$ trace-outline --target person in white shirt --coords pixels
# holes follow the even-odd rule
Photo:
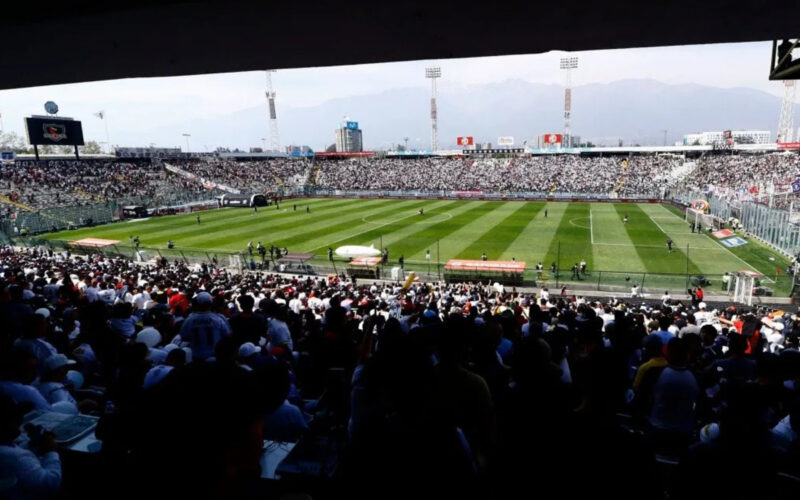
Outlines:
[[[109,305],[112,305],[114,302],[116,297],[116,293],[114,289],[109,287],[107,283],[104,282],[100,284],[100,290],[97,295],[100,300]]]
[[[150,300],[150,295],[149,290],[142,289],[137,293],[133,295],[132,302],[135,308],[140,310],[145,308],[146,303]]]
[[[62,469],[54,434],[46,431],[35,444],[37,449],[29,449],[19,446],[16,442],[21,433],[20,429],[23,421],[23,412],[15,402],[8,397],[0,396],[0,470],[3,478],[14,478],[16,482],[10,491],[6,491],[7,498],[20,499],[29,499],[48,498],[55,495],[60,489],[62,481]]]

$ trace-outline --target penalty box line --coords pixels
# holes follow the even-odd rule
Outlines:
[[[700,233],[705,236],[710,240],[719,248],[726,251],[730,255],[748,267],[752,270],[757,272],[763,275],[764,281],[775,283],[775,281],[769,278],[767,274],[763,273],[755,267],[735,254],[728,248],[724,246],[718,241],[713,238],[709,235]],[[667,214],[680,221],[683,221],[679,217],[671,212],[662,205],[659,205]]]

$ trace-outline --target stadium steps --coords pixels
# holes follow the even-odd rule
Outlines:
[[[629,165],[629,161],[623,160],[621,163],[621,173],[620,178],[613,190],[613,193],[618,196],[627,181]]]
[[[75,191],[78,195],[82,196],[96,202],[103,203],[105,203],[107,200],[97,195],[93,195],[93,194],[87,192],[80,188],[76,188]]]
[[[316,187],[317,183],[318,176],[320,172],[320,168],[316,167],[314,167],[312,172],[308,179],[307,184],[312,187]]]
[[[16,207],[22,210],[35,213],[37,210],[32,207],[12,200],[8,197],[4,195],[0,195],[0,202],[6,203]]]

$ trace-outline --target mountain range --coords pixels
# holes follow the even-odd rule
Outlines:
[[[620,139],[626,144],[657,145],[667,144],[682,140],[684,134],[709,130],[742,129],[770,130],[775,138],[782,99],[766,92],[743,87],[721,88],[691,84],[668,84],[648,79],[626,79],[604,84],[577,85],[572,91],[572,132],[586,141],[599,145],[617,145]],[[563,127],[564,87],[557,85],[547,85],[515,79],[496,83],[465,86],[450,85],[440,86],[438,104],[440,148],[455,148],[457,136],[474,136],[476,141],[496,144],[497,136],[514,136],[517,146],[526,141],[534,146],[538,135],[561,132]],[[369,150],[386,149],[409,138],[408,148],[430,148],[430,89],[426,87],[392,88],[380,93],[332,99],[312,107],[282,107],[278,97],[278,124],[283,145],[308,145],[317,151],[334,142],[334,131],[344,118],[358,122],[363,132],[364,147]],[[270,137],[265,104],[202,120],[184,121],[141,131],[128,138],[146,143],[153,137],[176,135],[175,130],[191,130],[193,144],[211,144],[233,148],[262,147],[261,137]]]

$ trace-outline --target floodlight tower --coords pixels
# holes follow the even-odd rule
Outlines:
[[[270,130],[270,147],[272,151],[280,152],[280,141],[277,122],[275,102],[276,93],[274,92],[272,83],[271,74],[276,70],[266,70],[266,96],[268,101]]]
[[[431,104],[431,124],[432,128],[431,133],[431,144],[433,152],[438,150],[438,136],[437,113],[437,108],[436,97],[437,93],[436,88],[436,79],[441,77],[441,67],[429,67],[425,69],[425,74],[426,78],[430,78],[432,83]]]
[[[793,138],[793,122],[795,102],[795,86],[793,80],[784,80],[785,88],[782,102],[777,135],[777,142],[792,142]]]
[[[568,147],[572,147],[572,140],[570,128],[571,112],[571,70],[578,67],[578,57],[564,57],[560,59],[560,69],[566,70],[565,90],[564,113],[564,120],[563,139]]]

